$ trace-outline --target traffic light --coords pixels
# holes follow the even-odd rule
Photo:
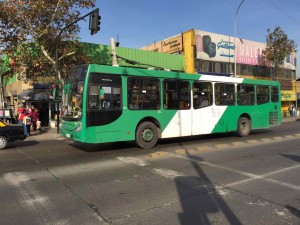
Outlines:
[[[89,28],[91,31],[91,35],[96,34],[100,29],[100,24],[101,16],[99,16],[99,8],[95,9],[95,10],[91,12],[90,17],[89,24]]]

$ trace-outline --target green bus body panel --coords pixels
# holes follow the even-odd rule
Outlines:
[[[274,112],[279,111],[274,108],[275,103],[268,103],[260,105],[259,105],[259,110],[256,109],[258,106],[254,105],[255,106],[228,106],[224,113],[216,125],[212,132],[212,133],[229,132],[233,132],[237,130],[237,126],[239,117],[243,115],[250,118],[252,125],[251,123],[251,128],[252,130],[257,129],[269,128],[275,125],[269,124],[269,112]],[[279,112],[278,117],[278,125],[281,124],[281,115]],[[276,106],[280,109],[280,105]]]
[[[281,107],[281,103],[280,101],[276,103],[268,103],[259,105],[241,106],[228,106],[224,113],[216,125],[215,129],[211,132],[213,133],[228,132],[232,132],[237,130],[238,120],[240,116],[245,115],[250,118],[251,122],[251,130],[258,129],[269,128],[273,126],[269,124],[269,112],[278,112],[278,122],[277,120],[278,125],[281,124],[281,115],[280,111]],[[264,80],[259,80],[249,79],[245,78],[242,83],[246,84],[261,85],[273,85],[279,87],[278,82],[274,81]],[[279,93],[278,99],[281,99],[280,92]],[[259,110],[256,109],[259,107]]]

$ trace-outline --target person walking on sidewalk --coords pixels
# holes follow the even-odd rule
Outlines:
[[[292,113],[294,119],[296,116],[296,108],[294,104],[293,104],[292,109]]]
[[[36,109],[35,106],[32,105],[31,122],[32,120],[33,131],[36,131],[37,129],[37,122],[39,119],[39,115],[37,107]]]

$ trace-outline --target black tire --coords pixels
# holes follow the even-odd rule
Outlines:
[[[151,148],[157,144],[158,138],[158,129],[156,125],[151,122],[142,122],[138,127],[136,131],[136,144],[140,147],[144,149],[148,149]]]
[[[241,137],[244,137],[249,135],[251,131],[251,122],[248,118],[244,117],[240,117],[238,121],[237,128],[237,135]]]
[[[6,148],[8,144],[8,139],[4,136],[0,136],[0,150],[2,150]]]

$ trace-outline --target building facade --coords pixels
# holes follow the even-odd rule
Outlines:
[[[297,98],[297,92],[300,91],[300,86],[296,80],[296,65],[297,61],[296,57],[296,53],[292,53],[287,56],[284,63],[284,69],[280,75],[276,77],[273,69],[267,66],[267,62],[262,53],[267,44],[248,40],[205,31],[192,29],[177,35],[152,44],[141,49],[150,51],[165,52],[175,54],[184,54],[186,66],[185,71],[189,73],[214,74],[231,76],[235,76],[242,77],[253,79],[262,79],[275,80],[281,82],[282,106],[282,113],[286,112],[289,105],[294,104],[298,105]],[[236,71],[234,69],[236,63]]]

